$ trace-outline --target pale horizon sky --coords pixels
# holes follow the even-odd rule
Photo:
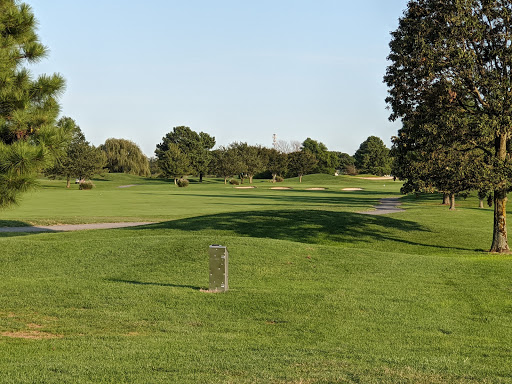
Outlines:
[[[61,72],[67,82],[67,90],[61,99],[62,115],[75,119],[90,142],[97,146],[111,137],[133,140],[149,156],[153,156],[156,145],[173,127],[185,125],[198,132],[203,131],[216,137],[217,145],[226,145],[236,140],[271,147],[273,133],[280,140],[303,142],[307,137],[323,142],[331,150],[353,154],[364,140],[371,135],[381,137],[387,146],[400,125],[389,121],[385,101],[387,89],[382,81],[388,62],[390,32],[397,28],[398,20],[407,4],[406,0],[371,0],[364,2],[337,0],[216,0],[153,0],[147,1],[91,0],[84,2],[64,0],[24,0],[32,7],[39,24],[38,33],[42,42],[50,51],[48,58],[30,68],[33,74]]]

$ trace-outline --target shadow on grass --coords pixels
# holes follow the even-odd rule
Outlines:
[[[122,283],[134,285],[158,286],[165,287],[183,288],[195,290],[199,290],[202,288],[196,286],[186,285],[172,284],[166,283],[144,282],[131,280],[115,279],[107,279],[110,281],[118,283]]]
[[[388,216],[376,216],[347,212],[337,212],[322,210],[272,210],[248,211],[225,213],[188,218],[140,227],[125,228],[120,229],[133,231],[159,229],[166,229],[179,230],[187,232],[196,231],[212,231],[221,232],[221,235],[276,239],[302,243],[335,245],[354,244],[370,248],[379,243],[388,243],[387,248],[400,245],[417,246],[437,249],[471,251],[482,251],[467,247],[462,243],[447,246],[442,244],[442,239],[438,240],[436,236],[426,234],[432,231],[416,222]]]
[[[139,228],[126,228],[122,230],[161,229],[172,229],[186,231],[205,231],[209,230],[222,231],[232,235],[261,238],[269,238],[296,242],[320,244],[325,243],[359,243],[371,241],[393,241],[415,245],[421,245],[405,239],[404,233],[428,232],[428,230],[415,222],[397,219],[385,216],[372,216],[346,212],[336,212],[321,210],[301,210],[271,210],[234,212],[195,217],[161,223]]]
[[[252,193],[240,192],[236,194],[187,194],[188,197],[206,198],[219,199],[220,201],[224,200],[227,205],[233,204],[240,205],[236,200],[242,201],[245,200],[251,200],[251,204],[261,205],[257,200],[265,200],[269,201],[269,205],[277,205],[281,204],[285,205],[296,204],[319,205],[345,206],[359,209],[366,208],[370,208],[377,204],[381,198],[390,196],[389,192],[380,194],[373,192],[369,192],[357,193],[368,195],[368,197],[356,196],[351,196],[345,192],[329,191],[282,190],[269,190],[264,193]],[[175,194],[180,197],[183,195]]]
[[[32,225],[30,224],[22,221],[14,220],[0,220],[0,227],[29,227]]]

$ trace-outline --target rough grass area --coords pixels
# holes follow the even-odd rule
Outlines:
[[[0,234],[0,303],[0,381],[8,383],[465,383],[512,383],[512,256],[491,255],[482,250],[490,246],[492,211],[476,209],[478,202],[470,197],[454,213],[440,206],[438,197],[403,197],[406,212],[376,218],[354,213],[369,208],[381,197],[396,196],[399,185],[359,179],[313,176],[310,184],[286,181],[293,191],[272,191],[267,182],[255,189],[238,191],[218,180],[201,185],[193,183],[184,191],[161,181],[129,180],[106,181],[82,196],[92,205],[79,216],[85,223],[95,217],[124,217],[120,206],[98,215],[96,205],[103,205],[105,193],[112,201],[132,201],[130,218],[159,217],[162,222],[148,227],[68,233],[24,234]],[[38,198],[54,208],[48,220],[64,221],[70,218],[65,210],[76,209],[74,200],[82,191],[65,191],[52,181],[19,206],[19,222],[37,222],[49,210],[34,203]],[[230,289],[227,293],[213,295],[200,291],[208,286],[208,245],[218,243],[229,247]],[[341,192],[342,186],[362,186],[363,191]],[[329,190],[305,191],[314,186],[327,186]],[[117,186],[137,183],[135,187],[120,190]],[[52,190],[60,203],[52,203]],[[32,204],[32,214],[23,206]]]

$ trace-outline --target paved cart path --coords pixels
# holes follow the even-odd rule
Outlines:
[[[120,222],[118,223],[104,223],[82,224],[67,224],[63,225],[41,226],[10,227],[0,227],[0,232],[52,232],[75,231],[81,230],[100,229],[110,229],[132,227],[153,224],[153,222]]]
[[[375,211],[370,211],[358,212],[362,214],[373,215],[380,215],[399,212],[404,212],[404,209],[398,208],[401,204],[399,198],[384,198],[379,201],[379,205],[375,206]]]

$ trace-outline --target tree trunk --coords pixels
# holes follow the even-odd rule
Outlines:
[[[507,187],[506,182],[502,182],[502,184],[494,190],[494,216],[493,239],[490,251],[492,252],[503,253],[510,251],[508,243],[506,220]],[[505,162],[507,157],[507,146],[508,136],[506,133],[502,133],[496,137],[495,142],[496,157],[501,162]]]
[[[483,199],[479,199],[479,208],[482,209],[484,208],[484,201]]]
[[[509,252],[506,221],[506,214],[507,192],[506,188],[502,188],[494,191],[494,223],[493,238],[492,245],[490,251],[500,253]]]
[[[277,174],[275,173],[273,173],[272,176],[273,177],[272,182],[275,183],[276,182],[276,178]]]
[[[66,188],[70,188],[70,176],[67,176],[67,181]]]
[[[225,177],[224,180],[224,184],[227,185],[227,177]]]
[[[253,175],[249,175],[249,183],[252,184],[253,180]]]
[[[443,200],[442,205],[450,205],[450,195],[446,193],[443,193]]]
[[[453,211],[453,210],[457,209],[455,207],[455,196],[453,193],[449,195],[450,207],[449,209]]]
[[[177,185],[177,178],[174,178],[174,184]]]
[[[301,184],[302,180],[302,175],[299,175],[299,181]]]

